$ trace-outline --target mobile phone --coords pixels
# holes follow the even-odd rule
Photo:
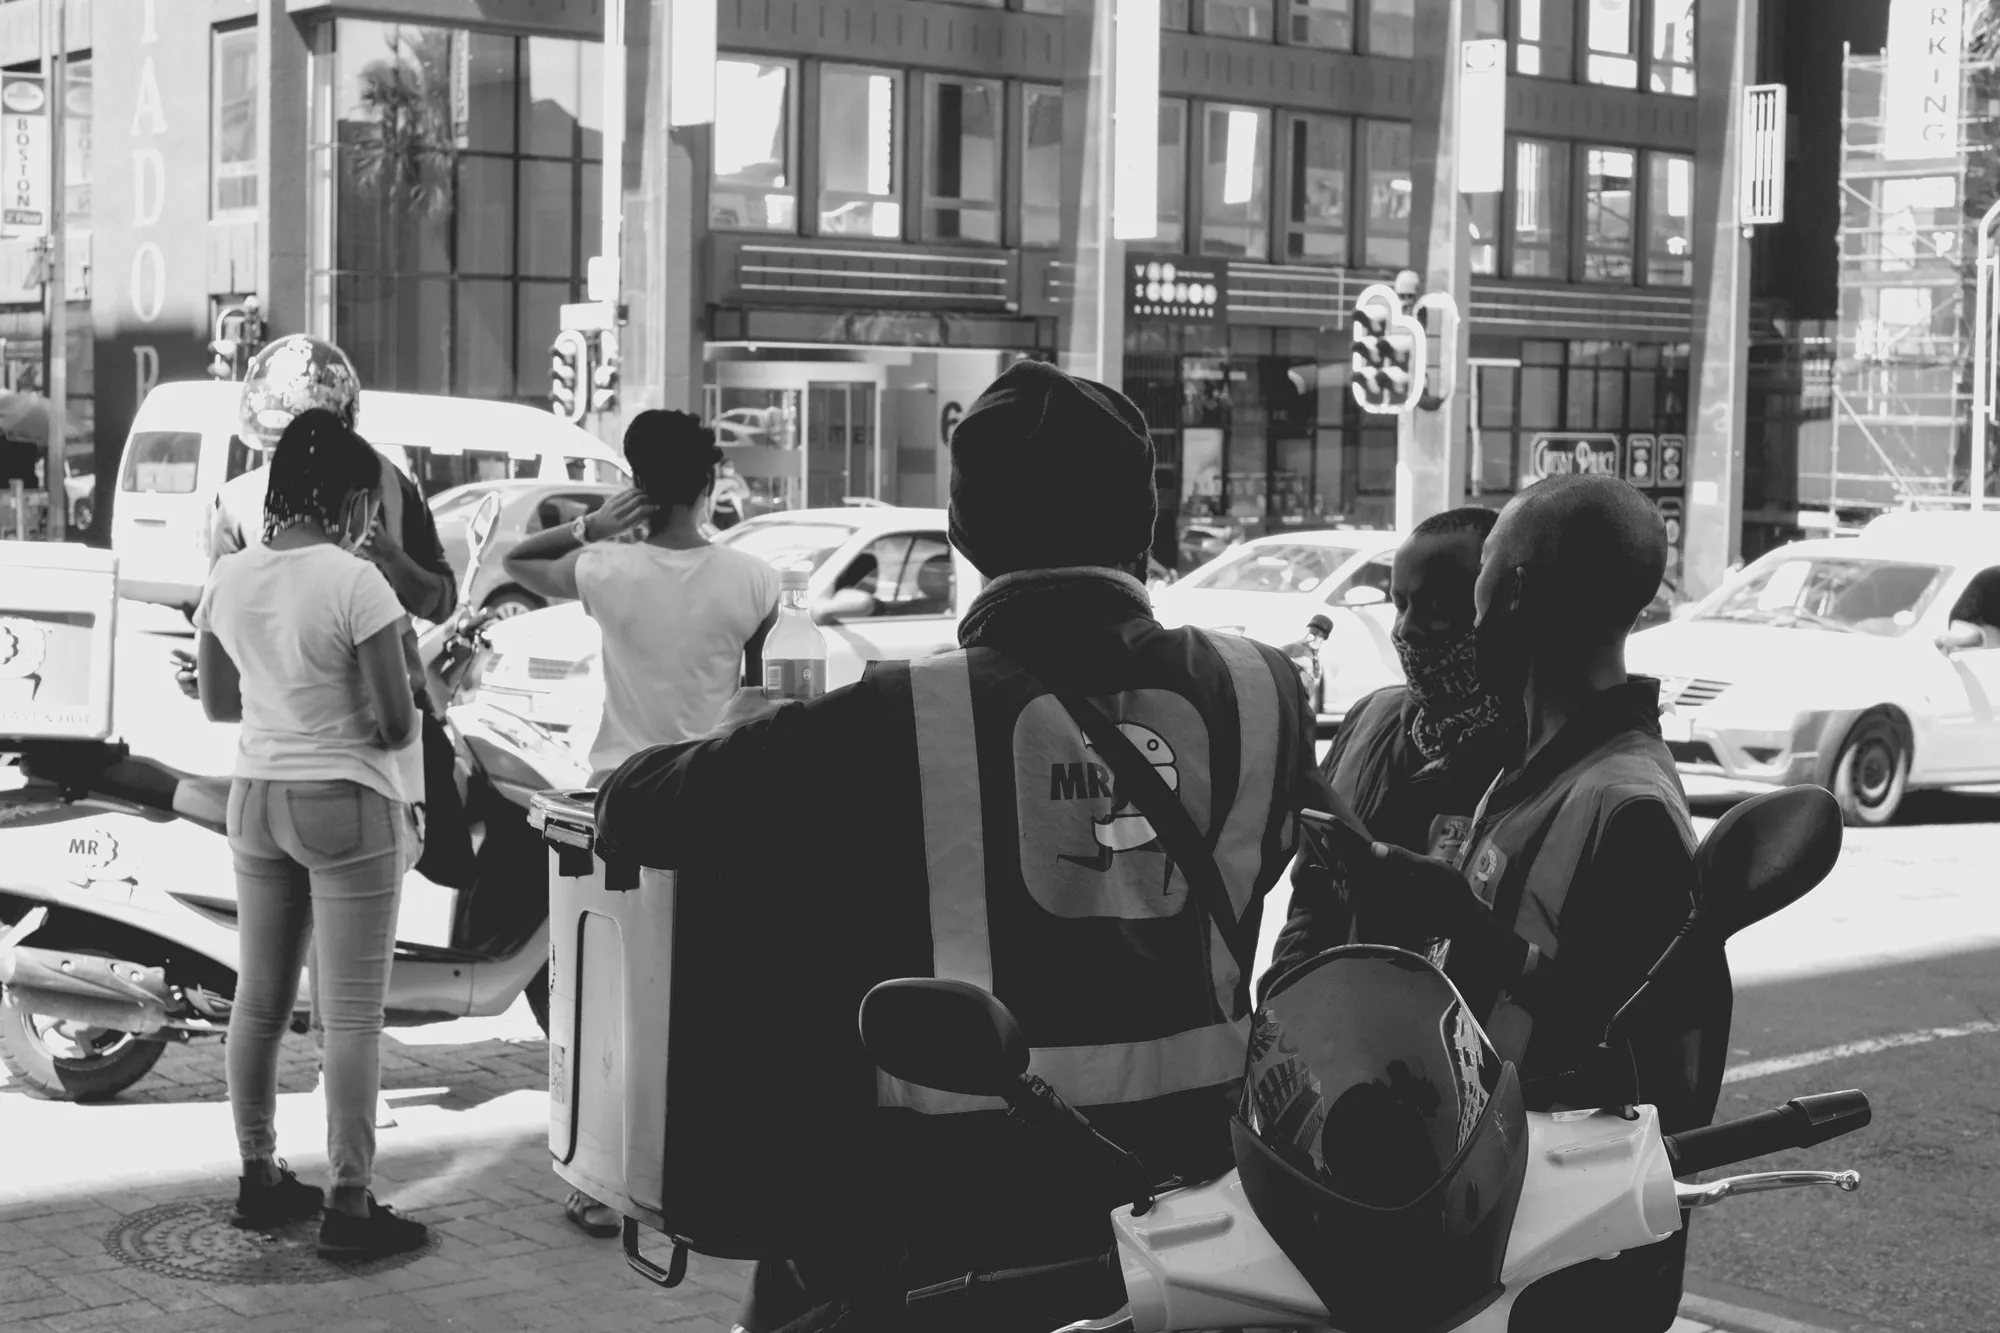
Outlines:
[[[1304,809],[1299,812],[1301,825],[1322,855],[1350,865],[1372,859],[1375,840],[1357,820],[1313,809]]]

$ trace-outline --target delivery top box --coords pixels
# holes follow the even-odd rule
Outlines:
[[[107,739],[113,732],[112,696],[117,560],[113,553],[71,544],[0,541],[0,739]]]

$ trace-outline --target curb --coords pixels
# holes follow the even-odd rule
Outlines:
[[[1725,1333],[1837,1333],[1823,1327],[1693,1294],[1684,1294],[1680,1306],[1681,1316],[1705,1323]]]

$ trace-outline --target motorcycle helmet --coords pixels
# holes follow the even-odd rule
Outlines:
[[[1502,1294],[1500,1275],[1527,1164],[1527,1126],[1517,1071],[1501,1060],[1452,983],[1423,957],[1391,946],[1359,945],[1328,951],[1280,976],[1255,1016],[1239,1113],[1231,1127],[1243,1191],[1258,1217],[1325,1304],[1333,1326],[1351,1333],[1419,1333],[1458,1326]]]
[[[266,345],[251,359],[246,372],[240,408],[239,434],[246,444],[268,451],[274,448],[287,425],[299,414],[313,408],[331,411],[351,429],[355,427],[358,412],[359,380],[351,361],[335,344],[306,335],[288,335]]]

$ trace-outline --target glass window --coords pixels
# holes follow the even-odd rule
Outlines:
[[[1470,242],[1471,273],[1478,275],[1497,275],[1499,271],[1499,220],[1503,197],[1498,191],[1466,196],[1467,226]]]
[[[1634,37],[1634,18],[1635,0],[1587,0],[1587,80],[1593,83],[1626,88],[1638,88],[1638,69]]]
[[[897,237],[901,235],[900,151],[898,77],[889,71],[829,65],[822,68],[820,80],[820,169],[819,230],[822,234]]]
[[[1414,16],[1415,0],[1368,0],[1367,49],[1372,54],[1407,57],[1414,55]]]
[[[1401,268],[1409,265],[1413,182],[1411,178],[1411,127],[1404,122],[1365,122],[1365,164],[1368,208],[1363,264],[1372,267]]]
[[[1646,283],[1653,285],[1691,286],[1693,278],[1693,253],[1691,220],[1693,160],[1687,157],[1653,152],[1648,158]]]
[[[587,109],[582,82],[579,43],[556,38],[527,38],[520,83],[522,102],[522,152],[533,155],[567,157],[572,154],[578,127]],[[593,88],[588,101],[601,108],[601,96]]]
[[[1505,0],[1472,0],[1466,18],[1464,37],[1469,40],[1502,38],[1506,37],[1505,26]]]
[[[1190,0],[1161,0],[1160,10],[1161,18],[1161,25],[1164,30],[1187,31],[1190,23]]]
[[[1263,545],[1238,547],[1235,552],[1188,580],[1187,586],[1221,592],[1309,593],[1319,588],[1357,553],[1353,548],[1314,544],[1273,543]]]
[[[512,325],[512,284],[504,280],[462,281],[457,284],[456,373],[453,383],[455,391],[466,396],[512,398],[514,389],[509,343]],[[534,363],[524,363],[523,370],[531,373],[538,368]]]
[[[1296,116],[1290,121],[1290,215],[1287,228],[1287,257],[1341,265],[1348,263],[1349,190],[1352,122],[1342,117]]]
[[[1294,44],[1307,45],[1338,50],[1352,50],[1354,43],[1354,0],[1292,0],[1290,8],[1291,40]]]
[[[195,489],[202,439],[200,432],[156,432],[135,432],[126,447],[121,487],[122,491],[176,494],[191,494]]]
[[[1567,278],[1567,241],[1569,150],[1567,145],[1525,139],[1516,141],[1508,268],[1511,277]]]
[[[1575,0],[1515,0],[1514,21],[1515,69],[1522,74],[1566,79],[1571,77],[1569,35]]]
[[[1206,35],[1268,41],[1273,37],[1273,0],[1204,0],[1202,15],[1203,29]]]
[[[1021,244],[1034,246],[1056,245],[1060,235],[1062,116],[1062,95],[1060,87],[1030,85],[1024,88],[1021,127],[1022,178],[1020,208]]]
[[[258,205],[257,150],[257,30],[253,27],[213,33],[213,123],[211,133],[211,214],[218,217],[255,211]]]
[[[1631,282],[1633,275],[1633,245],[1635,152],[1621,149],[1590,148],[1586,156],[1584,239],[1584,276],[1587,281]]]
[[[1159,104],[1158,221],[1156,244],[1162,251],[1178,251],[1185,243],[1188,153],[1189,106],[1187,101],[1165,99]]]
[[[460,69],[453,86],[454,141],[459,149],[477,152],[510,153],[514,151],[518,68],[518,38],[484,33],[453,33],[450,37],[453,57]],[[342,41],[348,26],[342,26]]]
[[[1268,257],[1268,165],[1271,112],[1265,109],[1211,104],[1205,109],[1204,160],[1201,183],[1203,199],[1201,253],[1260,259]]]
[[[513,242],[515,163],[511,158],[468,154],[460,159],[458,170],[458,206],[456,210],[457,264],[462,273],[507,274],[513,271],[514,257]]]
[[[526,159],[520,163],[520,272],[526,276],[567,277],[577,268],[573,252],[572,207],[575,197],[574,167],[569,163]]]
[[[1695,0],[1653,0],[1650,77],[1650,87],[1653,92],[1689,96],[1695,95]]]
[[[927,238],[999,243],[1000,139],[1001,129],[1000,86],[997,82],[934,78],[928,80],[927,139],[923,228]]]
[[[727,114],[716,117],[714,129],[714,167],[710,201],[710,226],[719,229],[797,231],[796,183],[791,165],[794,150],[791,63],[732,56],[716,61],[716,96],[718,108],[727,108]]]
[[[953,609],[955,577],[951,549],[942,533],[935,532],[882,539],[857,559],[857,563],[868,561],[873,554],[880,564],[875,572],[866,576],[873,584],[867,589],[875,599],[875,617],[948,616]]]

